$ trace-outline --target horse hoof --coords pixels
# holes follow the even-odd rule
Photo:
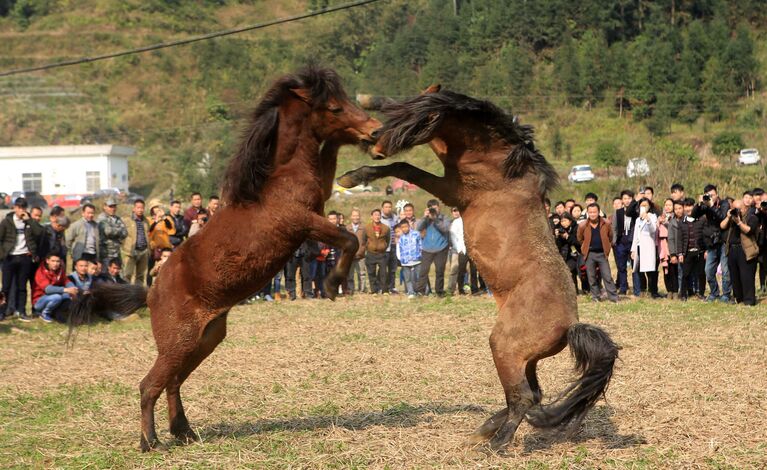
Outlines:
[[[332,301],[335,301],[339,285],[326,279],[324,283],[325,296]]]
[[[143,435],[140,440],[140,447],[142,452],[148,452],[154,450],[159,451],[166,450],[165,445],[160,442],[156,437],[152,439],[147,440]]]
[[[178,431],[172,433],[177,440],[184,444],[189,444],[200,441],[200,437],[190,428]]]
[[[465,447],[475,447],[478,445],[486,443],[488,441],[488,437],[482,435],[478,433],[473,433],[468,437],[464,443]]]
[[[338,185],[345,188],[351,188],[365,182],[362,178],[361,171],[362,167],[358,169],[349,171],[337,179]]]

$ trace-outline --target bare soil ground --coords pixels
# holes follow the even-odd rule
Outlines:
[[[607,400],[599,403],[572,438],[522,425],[505,455],[490,454],[464,446],[465,437],[504,403],[486,339],[495,317],[495,304],[488,298],[413,300],[396,297],[358,297],[350,300],[264,303],[236,308],[230,313],[228,338],[182,387],[187,413],[203,442],[185,446],[175,442],[168,433],[164,396],[158,403],[158,431],[170,450],[145,454],[138,452],[139,414],[137,384],[151,366],[155,353],[148,317],[132,323],[102,323],[82,329],[72,350],[65,349],[62,325],[0,323],[0,467],[50,467],[337,468],[492,467],[517,468],[764,468],[767,464],[767,353],[767,309],[666,301],[629,301],[615,305],[581,303],[580,320],[604,326],[623,347]],[[571,359],[567,350],[541,363],[539,374],[547,398],[556,394],[570,377]]]

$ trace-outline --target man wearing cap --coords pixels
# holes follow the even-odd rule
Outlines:
[[[0,319],[4,319],[6,315],[18,312],[21,321],[30,321],[25,311],[27,299],[26,286],[34,272],[38,242],[43,233],[43,229],[41,225],[32,219],[27,209],[28,205],[25,198],[19,197],[14,203],[13,212],[9,213],[0,223],[0,260],[2,260],[2,291],[3,297],[9,300],[5,311],[0,311]],[[16,286],[15,302],[11,302],[10,290],[12,285]]]
[[[116,215],[117,207],[117,202],[112,196],[105,201],[103,211],[97,219],[99,230],[99,234],[100,246],[99,253],[102,266],[102,272],[107,273],[109,261],[115,258],[120,259],[122,245],[128,234],[127,228],[123,220]]]
[[[100,240],[99,227],[95,220],[95,213],[96,209],[93,204],[87,203],[82,206],[82,218],[72,224],[66,232],[66,245],[71,248],[73,262],[82,259],[95,262],[99,260],[98,252],[100,245]]]
[[[65,215],[64,209],[58,206],[54,206],[50,212],[50,216],[49,223],[44,225],[44,233],[41,238],[38,250],[38,259],[43,260],[47,257],[49,253],[55,253],[61,260],[62,266],[66,266],[66,257],[68,251],[65,238],[65,231],[70,225],[70,221]]]

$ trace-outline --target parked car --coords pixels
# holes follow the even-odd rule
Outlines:
[[[760,164],[760,155],[757,149],[751,148],[749,149],[744,149],[740,150],[738,160],[738,164],[745,165]]]
[[[27,201],[29,208],[37,206],[45,210],[49,207],[47,200],[37,191],[14,191],[11,195],[10,200],[10,204],[12,206],[15,200],[20,197],[24,197]]]
[[[8,204],[10,197],[11,196],[6,193],[2,192],[0,192],[0,209],[4,209],[8,208]]]
[[[568,176],[568,180],[572,183],[588,182],[594,180],[595,178],[590,165],[577,165],[572,167]]]
[[[60,195],[55,198],[51,201],[51,206],[58,206],[64,208],[75,208],[80,207],[82,199],[85,197],[79,194],[70,194],[68,195]]]
[[[119,188],[104,188],[106,189],[101,189],[95,192],[91,195],[91,199],[98,199],[111,197],[115,197],[115,198],[119,197],[121,192]]]
[[[641,177],[646,176],[650,174],[650,168],[648,163],[646,159],[642,158],[635,158],[628,161],[626,169],[626,174],[628,178]]]
[[[399,191],[401,192],[418,190],[418,186],[414,184],[398,178],[396,178],[391,184],[392,190],[395,192]]]

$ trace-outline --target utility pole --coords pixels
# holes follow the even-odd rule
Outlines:
[[[458,16],[459,12],[459,4],[460,0],[453,0],[454,15],[457,16]]]

